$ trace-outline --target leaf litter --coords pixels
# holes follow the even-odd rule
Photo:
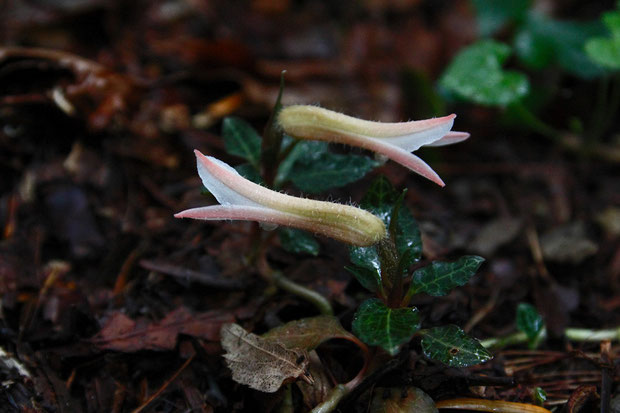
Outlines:
[[[226,352],[224,356],[227,366],[231,369],[233,380],[239,383],[247,385],[252,388],[263,392],[272,393],[278,390],[284,382],[293,381],[299,378],[311,384],[314,382],[308,370],[309,356],[305,350],[287,348],[279,342],[263,338],[247,331],[237,324],[232,323],[222,326],[221,333],[222,346]]]

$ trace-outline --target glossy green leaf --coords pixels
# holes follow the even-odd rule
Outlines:
[[[485,362],[491,359],[492,355],[482,346],[478,340],[469,336],[461,329],[453,324],[422,331],[422,337],[421,344],[424,355],[430,359],[434,360],[453,367],[465,367]]]
[[[544,323],[541,316],[533,305],[522,302],[517,306],[516,320],[517,328],[521,331],[525,333],[528,338],[530,348],[534,348],[537,346],[544,328]]]
[[[603,34],[603,26],[598,22],[579,22],[554,20],[540,13],[533,12],[528,14],[524,23],[516,34],[514,40],[515,51],[520,60],[532,68],[540,69],[553,65],[559,66],[567,72],[583,78],[591,78],[602,74],[602,70],[589,59],[584,50],[585,42],[592,36]]]
[[[476,11],[479,34],[483,37],[491,36],[511,21],[521,20],[527,11],[531,3],[531,0],[512,0],[508,1],[488,0],[471,0]]]
[[[540,387],[536,387],[533,391],[533,395],[534,403],[539,406],[543,406],[544,403],[547,399],[547,394],[545,390]]]
[[[314,256],[318,255],[320,249],[320,245],[316,239],[312,235],[305,231],[292,228],[279,228],[279,236],[282,248],[289,252],[299,254],[306,254]]]
[[[261,143],[261,138],[251,125],[239,118],[235,117],[228,117],[224,119],[222,126],[222,134],[227,152],[232,155],[238,156],[250,162],[254,167],[258,168],[260,159]]]
[[[361,340],[370,345],[380,346],[392,355],[397,354],[401,345],[409,341],[413,335],[419,328],[420,318],[418,310],[414,307],[406,308],[389,308],[379,299],[373,298],[362,303],[355,314],[352,326],[354,332]]]
[[[400,267],[405,270],[421,257],[422,245],[420,232],[416,222],[411,213],[406,207],[402,206],[399,210],[396,230],[395,243],[401,260]],[[371,212],[383,220],[385,224],[389,227],[394,206],[400,195],[385,177],[380,176],[371,183],[369,189],[360,203],[360,207]],[[381,261],[376,246],[368,247],[350,247],[350,259],[353,264],[364,269],[356,272],[350,269],[363,286],[373,291],[372,286],[381,284]]]
[[[484,260],[484,258],[477,256],[464,256],[453,262],[440,262],[436,261],[427,266],[413,272],[410,288],[410,294],[423,292],[433,296],[441,296],[445,295],[452,289],[458,286],[465,285],[476,272]]]
[[[233,167],[240,175],[249,180],[255,183],[260,184],[264,183],[262,177],[257,169],[252,164],[248,163],[244,163]]]
[[[597,64],[607,69],[614,70],[620,70],[620,10],[604,13],[602,20],[610,33],[610,36],[604,37],[597,37],[589,39],[585,45],[585,51],[590,59]]]
[[[395,243],[399,254],[402,257],[407,252],[406,256],[407,262],[404,266],[406,268],[421,257],[422,247],[421,235],[417,223],[408,209],[404,205],[399,208],[397,220]],[[389,227],[394,206],[400,195],[385,177],[381,176],[372,182],[366,194],[360,203],[360,207],[371,212],[383,220],[387,227]]]
[[[287,348],[296,349],[313,350],[322,343],[328,340],[337,338],[356,341],[356,337],[344,329],[336,317],[329,315],[323,315],[314,317],[300,319],[291,321],[281,326],[272,329],[262,335],[263,339],[276,340]]]
[[[333,153],[328,150],[328,144],[324,142],[319,142],[313,148],[300,154],[288,172],[288,177],[296,187],[305,192],[310,193],[319,193],[332,188],[342,187],[363,177],[374,168],[381,163],[366,156],[347,154],[337,154]]]
[[[344,268],[355,276],[358,282],[365,288],[373,293],[379,291],[381,285],[381,281],[380,274],[376,271],[361,267],[350,267],[348,266]]]
[[[457,55],[441,77],[440,86],[462,98],[483,105],[495,105],[504,106],[516,101],[529,92],[529,82],[524,74],[514,71],[503,70],[502,65],[511,53],[510,46],[491,40],[481,40],[466,48]]]

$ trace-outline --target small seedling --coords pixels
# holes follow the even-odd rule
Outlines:
[[[265,392],[277,391],[284,382],[296,381],[303,393],[307,383],[314,383],[311,372],[325,370],[320,362],[307,364],[313,357],[313,350],[324,341],[334,338],[349,340],[363,351],[365,362],[359,374],[345,385],[334,385],[326,403],[333,403],[350,391],[366,376],[371,354],[366,345],[375,346],[394,356],[415,336],[421,337],[422,352],[429,358],[451,366],[468,366],[489,360],[492,356],[478,342],[453,325],[422,329],[420,311],[409,304],[413,296],[421,293],[437,296],[446,295],[452,288],[465,284],[475,273],[484,260],[478,256],[466,256],[451,262],[433,262],[426,266],[420,266],[422,243],[417,223],[404,203],[406,191],[398,193],[386,178],[380,177],[374,181],[358,207],[285,195],[277,190],[290,184],[306,192],[315,193],[342,186],[361,178],[382,162],[364,155],[338,154],[330,152],[329,142],[360,147],[395,161],[441,186],[444,182],[425,162],[411,153],[423,146],[440,146],[465,140],[469,134],[451,131],[455,115],[420,121],[397,123],[384,123],[362,120],[314,106],[297,105],[281,108],[279,97],[262,139],[247,123],[235,117],[224,121],[225,148],[228,152],[247,161],[235,169],[219,160],[196,151],[198,172],[206,188],[220,204],[178,212],[175,217],[208,220],[246,220],[259,222],[263,228],[252,244],[248,259],[268,281],[315,304],[322,316],[293,321],[262,336],[253,335],[237,325],[225,325],[221,332],[228,365],[233,371],[233,379]],[[275,227],[282,227],[279,231],[281,245],[290,252],[317,255],[320,245],[311,234],[330,237],[350,245],[351,266],[346,268],[375,296],[361,303],[354,316],[353,335],[342,328],[327,299],[305,287],[292,282],[267,262],[266,251]],[[409,272],[414,263],[419,268]],[[239,368],[248,365],[261,368]]]

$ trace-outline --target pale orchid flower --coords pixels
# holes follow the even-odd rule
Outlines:
[[[269,189],[254,183],[242,177],[232,167],[217,159],[203,154],[196,150],[198,173],[205,187],[211,192],[221,205],[194,208],[175,214],[176,218],[189,218],[205,220],[243,220],[256,221],[270,225],[279,225],[297,228],[324,235],[358,246],[366,246],[374,244],[386,236],[386,229],[381,219],[363,209],[335,203],[307,199],[286,195]]]
[[[447,116],[425,120],[395,123],[386,123],[363,120],[315,106],[303,105],[294,105],[283,108],[279,113],[278,122],[286,133],[296,138],[340,143],[363,148],[385,156],[440,185],[444,186],[443,180],[425,162],[411,153],[423,146],[441,146],[459,142],[468,138],[470,134],[461,132],[450,132],[456,115],[452,114]]]

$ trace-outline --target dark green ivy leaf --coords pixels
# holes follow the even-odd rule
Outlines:
[[[490,105],[505,106],[518,100],[529,92],[529,82],[524,74],[514,71],[507,71],[502,69],[502,65],[511,53],[511,49],[508,45],[491,40],[481,40],[469,46],[460,52],[450,64],[440,79],[440,86],[462,98],[483,105]]]
[[[530,6],[531,0],[512,0],[508,1],[486,0],[472,0],[477,16],[478,29],[481,37],[486,37],[491,36],[511,21],[517,21],[522,19]]]
[[[304,151],[295,151],[297,158],[288,172],[287,178],[299,189],[308,193],[319,193],[332,188],[341,187],[362,178],[375,167],[379,166],[380,162],[365,156],[350,154],[337,154],[330,152],[326,142],[315,142],[315,145],[304,145]]]
[[[235,117],[228,117],[224,119],[222,127],[222,134],[227,152],[232,155],[238,156],[250,162],[255,168],[259,168],[261,145],[261,138],[251,125],[239,118]]]
[[[465,284],[476,272],[484,260],[484,258],[477,256],[464,256],[454,262],[441,262],[435,261],[427,266],[413,272],[410,288],[410,294],[422,292],[434,296],[442,296],[447,294],[451,289]]]
[[[524,332],[528,338],[530,348],[534,348],[537,346],[544,328],[544,323],[542,318],[534,306],[528,303],[521,302],[517,308],[516,321],[517,327],[520,331]]]
[[[620,9],[614,11],[605,13],[602,18],[605,25],[610,33],[609,37],[596,37],[589,39],[585,45],[585,51],[590,59],[602,67],[612,70],[620,70]]]
[[[603,70],[591,61],[584,50],[586,41],[593,36],[605,34],[603,27],[598,21],[584,22],[555,20],[540,13],[533,12],[528,14],[525,22],[515,36],[514,43],[515,51],[518,57],[531,68],[540,69],[553,65],[558,65],[567,72],[583,78],[591,78],[602,74]]]
[[[454,325],[449,325],[421,331],[422,335],[421,345],[424,355],[430,359],[434,360],[453,367],[465,367],[474,365],[485,362],[491,359],[492,355],[482,346],[478,340],[469,336],[461,329]]]
[[[279,229],[279,236],[282,248],[289,252],[299,254],[306,254],[314,256],[318,255],[320,248],[320,246],[318,242],[312,235],[305,231],[297,229],[283,227]]]
[[[374,293],[378,291],[381,285],[381,280],[379,272],[362,267],[348,267],[348,266],[344,268],[354,275],[360,284],[365,288]]]
[[[415,307],[393,308],[389,308],[379,299],[373,298],[362,303],[355,314],[352,326],[354,332],[361,340],[370,345],[375,345],[383,348],[392,355],[397,354],[401,345],[409,341],[413,335],[419,328],[419,312]]]
[[[422,244],[420,232],[417,223],[408,209],[401,206],[398,215],[395,242],[401,260],[400,267],[406,270],[411,264],[421,258]],[[361,202],[360,207],[371,212],[383,220],[388,227],[394,206],[400,195],[386,178],[382,176],[374,180]],[[352,271],[360,281],[364,287],[370,289],[368,285],[381,285],[381,267],[379,255],[376,247],[350,247],[350,259],[353,264],[366,270],[364,271]],[[369,279],[371,273],[376,281],[371,284],[365,281]]]

